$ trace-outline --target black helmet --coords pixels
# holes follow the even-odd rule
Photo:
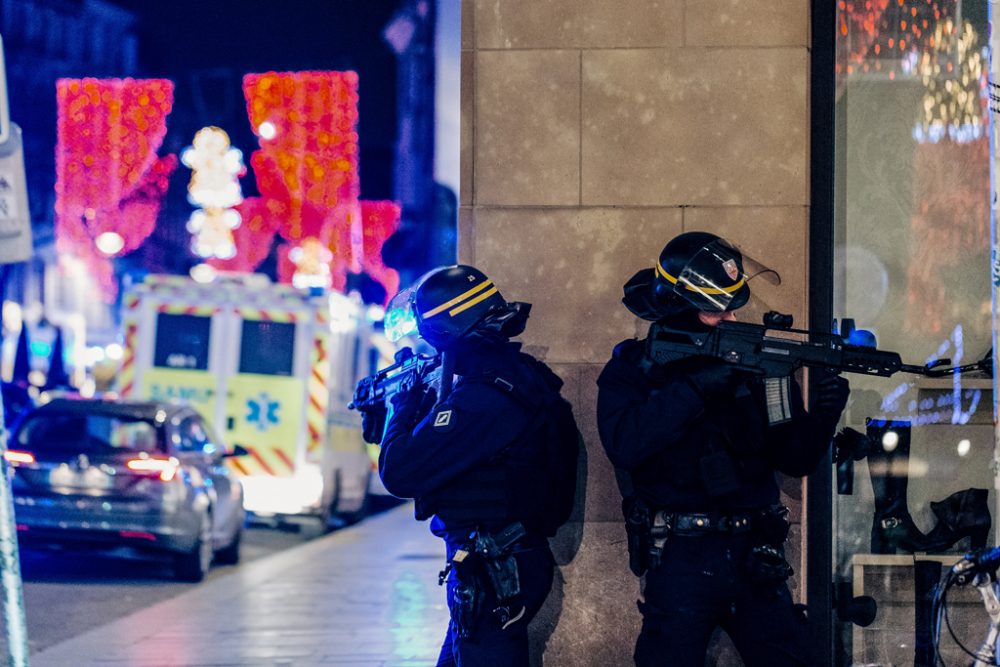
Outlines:
[[[654,321],[688,311],[713,311],[718,312],[735,310],[746,304],[750,296],[742,254],[733,246],[716,235],[705,232],[685,232],[670,240],[663,249],[654,268],[641,270],[625,285],[623,302],[629,310],[641,318]]]
[[[493,334],[504,339],[518,335],[523,331],[531,304],[507,303],[490,279],[476,268],[464,264],[433,269],[419,280],[413,296],[414,314],[419,334],[437,350],[449,348],[456,342],[474,333],[485,335]]]

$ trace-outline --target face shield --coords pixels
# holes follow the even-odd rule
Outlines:
[[[417,333],[417,320],[414,305],[415,289],[411,287],[403,290],[393,297],[386,310],[384,321],[385,334],[390,341],[397,342],[403,338]]]
[[[780,277],[776,272],[743,253],[722,238],[707,244],[696,252],[675,277],[658,264],[655,269],[658,275],[672,285],[674,293],[701,311],[725,312],[735,310],[746,305],[750,299],[749,281],[757,279],[774,285],[780,284]]]

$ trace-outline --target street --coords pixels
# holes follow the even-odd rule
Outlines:
[[[30,653],[36,652],[93,628],[182,593],[198,585],[175,581],[170,562],[132,557],[114,557],[96,554],[29,550],[21,551],[22,573]],[[302,544],[309,539],[299,532],[261,527],[250,527],[245,530],[240,563],[246,563]],[[241,566],[215,566],[209,572],[205,582],[225,576]]]
[[[327,535],[241,565],[177,595],[102,624],[47,648],[31,652],[30,667],[220,667],[224,665],[251,667],[346,665],[353,667],[429,667],[435,663],[448,622],[448,609],[437,578],[444,559],[444,547],[423,522],[414,521],[412,504],[404,504]]]
[[[20,549],[29,652],[35,653],[92,629],[236,572],[243,565],[302,545],[317,537],[316,531],[250,525],[244,531],[240,564],[228,566],[214,565],[202,584],[176,582],[170,562],[165,559],[141,558],[124,554],[115,556],[81,552]],[[393,498],[377,497],[372,501],[372,515],[399,504]],[[0,647],[5,645],[6,635],[0,638]]]

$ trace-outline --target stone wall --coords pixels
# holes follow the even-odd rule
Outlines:
[[[771,306],[795,314],[798,325],[806,323],[809,180],[809,1],[801,0],[462,0],[462,162],[458,257],[483,269],[509,298],[535,304],[523,342],[563,377],[585,439],[584,482],[576,515],[555,540],[561,572],[547,606],[532,629],[546,665],[628,665],[640,618],[635,604],[640,585],[627,569],[619,492],[595,428],[596,378],[617,341],[643,332],[644,328],[620,303],[623,283],[638,270],[652,265],[665,241],[684,230],[706,230],[724,236],[781,273],[781,288],[753,287]],[[801,483],[790,479],[783,485],[797,523],[802,514]],[[740,664],[721,642],[715,650],[714,664]],[[792,540],[793,566],[797,563],[802,532],[796,524]],[[796,587],[803,568],[798,561]]]

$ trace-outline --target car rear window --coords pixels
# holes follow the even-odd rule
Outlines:
[[[152,422],[109,415],[93,414],[89,415],[42,412],[28,418],[17,431],[16,446],[36,453],[78,453],[94,455],[109,455],[121,452],[141,452],[154,453],[164,450],[157,428]]]

